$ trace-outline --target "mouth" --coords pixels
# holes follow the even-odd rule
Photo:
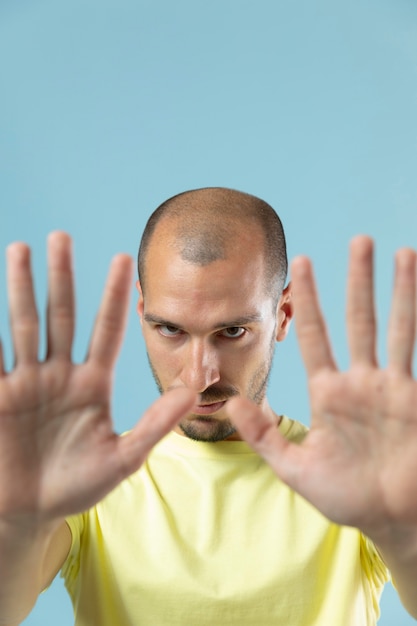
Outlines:
[[[203,405],[196,405],[192,410],[194,414],[199,415],[210,415],[218,411],[226,404],[226,400],[222,401]]]

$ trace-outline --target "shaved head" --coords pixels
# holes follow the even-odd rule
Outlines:
[[[287,271],[287,261],[285,237],[281,221],[271,206],[257,197],[235,190],[224,188],[202,188],[181,193],[164,202],[153,213],[148,221],[143,234],[138,256],[138,271],[143,293],[146,289],[146,273],[153,270],[147,267],[147,252],[154,238],[164,237],[167,247],[179,254],[184,261],[200,266],[204,266],[219,260],[226,260],[231,254],[245,254],[245,242],[259,242],[259,246],[255,246],[264,257],[264,276],[259,278],[265,282],[266,289],[270,290],[274,302],[278,300],[284,287]]]

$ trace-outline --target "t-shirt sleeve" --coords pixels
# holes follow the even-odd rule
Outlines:
[[[380,611],[379,604],[381,595],[385,584],[391,580],[391,575],[389,570],[373,542],[367,537],[361,534],[360,556],[363,575],[365,576],[366,582],[363,586],[367,591],[369,605],[373,607],[376,615],[379,615]]]
[[[85,522],[84,517],[81,513],[80,515],[73,516],[66,519],[66,523],[70,529],[72,537],[71,548],[61,570],[61,577],[64,579],[67,589],[70,590],[74,584],[79,572],[80,562],[80,555],[81,541]]]
[[[388,568],[379,552],[372,541],[364,535],[361,535],[361,557],[362,567],[369,580],[377,587],[383,587],[387,582],[391,580],[391,576]]]

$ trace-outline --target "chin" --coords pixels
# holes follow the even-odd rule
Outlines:
[[[223,441],[236,433],[236,430],[229,420],[220,420],[210,416],[194,416],[194,419],[188,419],[180,423],[179,426],[183,434],[189,438],[196,441],[213,442]]]

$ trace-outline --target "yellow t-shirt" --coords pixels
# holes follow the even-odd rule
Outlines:
[[[61,572],[75,608],[75,626],[370,626],[377,624],[379,595],[389,575],[371,542],[355,529],[334,525],[279,480],[264,461],[244,442],[201,443],[172,432],[158,444],[140,470],[124,481],[93,509],[67,520],[73,535],[72,549]],[[300,441],[307,431],[303,426],[284,417],[279,428],[291,441]]]

